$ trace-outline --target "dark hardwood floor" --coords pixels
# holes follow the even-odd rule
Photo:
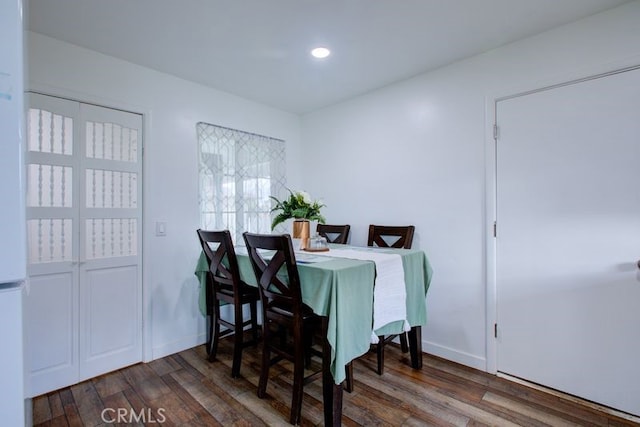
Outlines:
[[[286,426],[289,414],[291,377],[288,363],[282,362],[272,368],[266,398],[261,400],[256,395],[259,367],[259,348],[249,348],[244,352],[240,378],[231,379],[231,341],[227,338],[221,342],[217,362],[207,363],[203,346],[184,351],[146,364],[139,364],[33,399],[33,422],[39,426],[100,426],[119,419],[118,425],[235,426]],[[375,372],[376,355],[371,352],[354,363],[355,391],[344,394],[343,426],[632,426],[637,424],[510,381],[425,354],[422,370],[410,369],[408,358],[396,345],[390,345],[386,347],[385,374],[379,377]],[[321,380],[305,386],[301,426],[323,425]]]

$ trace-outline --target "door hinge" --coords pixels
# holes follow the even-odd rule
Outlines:
[[[497,323],[494,323],[494,336],[496,339],[498,334]]]
[[[493,226],[493,236],[494,238],[497,237],[497,221],[494,221]]]
[[[493,127],[493,136],[494,140],[497,140],[498,138],[499,129],[497,124],[494,124]]]

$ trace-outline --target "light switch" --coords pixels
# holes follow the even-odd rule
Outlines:
[[[156,236],[166,236],[166,222],[156,222]]]

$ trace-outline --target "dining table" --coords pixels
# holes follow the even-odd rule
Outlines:
[[[303,302],[322,318],[323,353],[322,370],[325,426],[341,426],[342,410],[343,382],[346,378],[346,367],[350,362],[368,352],[372,343],[372,337],[386,335],[399,334],[410,328],[408,332],[411,366],[418,369],[422,366],[421,328],[427,324],[426,296],[434,272],[424,250],[371,247],[363,247],[329,243],[327,252],[310,252],[303,250],[294,250],[299,274]],[[404,319],[393,320],[374,330],[374,291],[377,275],[375,258],[378,254],[398,255],[401,259],[406,297],[406,313],[403,309]],[[241,279],[251,286],[258,286],[245,246],[235,246]],[[201,313],[206,316],[206,277],[208,270],[206,258],[201,253],[194,271],[200,283],[199,306]],[[356,258],[350,258],[346,255],[337,256],[338,253],[357,254]]]

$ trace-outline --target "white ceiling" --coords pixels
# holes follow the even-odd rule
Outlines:
[[[27,26],[30,30],[288,111],[296,113],[306,113],[418,74],[619,5],[629,0],[117,0],[29,0]],[[327,60],[310,58],[309,50],[318,44],[331,48],[333,53]]]

